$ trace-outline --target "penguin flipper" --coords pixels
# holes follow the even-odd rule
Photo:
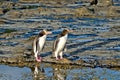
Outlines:
[[[64,52],[68,51],[67,50],[66,43],[63,49]]]
[[[37,38],[35,38],[33,42],[33,49],[34,55],[37,51],[37,44],[36,46],[37,42]]]
[[[55,40],[53,47],[53,51],[55,51],[57,47],[59,40],[58,38],[57,40]]]
[[[36,45],[36,51],[39,51],[39,40],[37,38]]]
[[[44,47],[45,43],[41,49],[42,52],[43,50],[45,46]]]

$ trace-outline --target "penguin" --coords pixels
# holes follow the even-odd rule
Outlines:
[[[66,44],[68,36],[68,33],[71,32],[72,32],[72,30],[66,29],[64,29],[61,34],[60,33],[55,41],[54,40],[53,47],[53,57],[57,58],[56,59],[56,60],[63,59],[63,52],[65,49]]]
[[[42,59],[41,58],[39,55],[42,50],[43,50],[46,39],[46,38],[48,34],[52,34],[52,32],[46,30],[42,30],[38,35],[37,38],[36,36],[33,42],[33,48],[34,56],[36,60],[36,61],[41,62]]]

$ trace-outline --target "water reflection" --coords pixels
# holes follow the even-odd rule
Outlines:
[[[103,79],[108,80],[114,79],[112,80],[118,79],[118,80],[120,79],[119,74],[120,76],[120,71],[104,68],[96,67],[98,68],[83,67],[78,66],[74,66],[74,67],[70,65],[59,65],[51,64],[47,65],[43,63],[39,65],[37,65],[35,66],[34,71],[34,80],[90,80],[94,79],[97,80],[95,79],[100,80],[105,80]]]
[[[31,72],[30,68],[26,67],[21,67],[23,68],[10,66],[4,65],[0,65],[0,80],[32,80]]]
[[[106,68],[102,68],[98,67],[96,68],[84,67],[68,65],[63,65],[49,64],[43,63],[39,64],[33,63],[32,62],[31,67],[16,67],[4,65],[0,65],[0,80],[120,80],[120,70],[115,70]]]
[[[64,74],[63,70],[56,67],[55,69],[54,67],[54,76],[53,74],[54,77],[52,78],[59,80],[65,80],[66,74]]]
[[[35,79],[38,75],[38,66],[35,66],[34,75]]]
[[[38,64],[34,64],[34,66],[30,67],[31,69],[32,74],[33,78],[33,80],[44,80],[45,76],[43,67],[39,67],[42,65]]]
[[[34,70],[32,70],[34,80],[47,80],[45,79],[54,80],[54,79],[57,80],[65,80],[66,74],[63,73],[63,69],[61,69],[57,67],[53,66],[55,67],[46,66],[46,64],[42,63],[40,65],[36,64],[35,63]]]

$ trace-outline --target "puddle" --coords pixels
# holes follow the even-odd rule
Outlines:
[[[115,70],[104,68],[96,67],[98,68],[82,67],[73,67],[69,68],[68,66],[62,65],[57,66],[53,65],[54,66],[47,65],[46,63],[42,63],[39,65],[37,65],[31,68],[27,67],[14,67],[6,65],[0,65],[0,79],[3,80],[32,80],[36,79],[39,80],[55,80],[53,79],[60,80],[92,80],[90,79],[105,80],[103,79],[108,80],[117,80],[115,79],[119,80],[120,78],[120,72],[119,70]]]

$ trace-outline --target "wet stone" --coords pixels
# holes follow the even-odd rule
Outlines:
[[[4,14],[3,11],[2,7],[1,9],[0,7],[0,15]]]
[[[19,61],[15,58],[8,58],[8,62],[11,63],[15,63]]]

